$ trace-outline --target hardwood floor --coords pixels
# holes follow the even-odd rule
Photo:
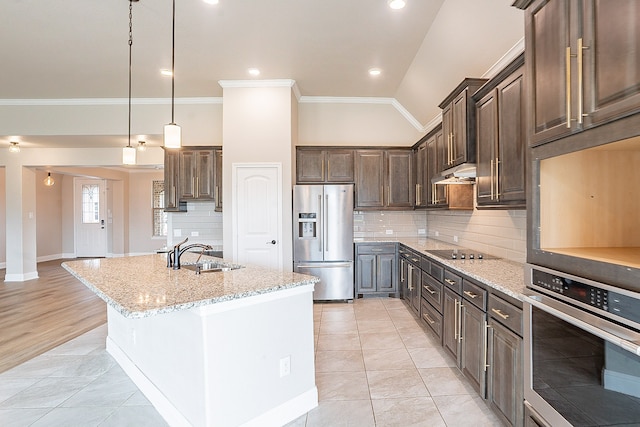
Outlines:
[[[0,373],[20,364],[90,330],[106,322],[106,303],[99,298],[74,277],[61,267],[62,259],[38,264],[39,279],[22,282],[0,282]]]

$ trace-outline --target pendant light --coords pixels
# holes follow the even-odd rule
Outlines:
[[[10,144],[9,151],[13,153],[17,153],[21,151],[20,150],[19,143],[15,141],[11,141]]]
[[[47,176],[44,180],[44,185],[50,187],[54,185],[55,184],[55,180],[51,177],[51,173],[49,171]]]
[[[129,0],[129,38],[128,42],[129,48],[129,59],[128,82],[128,145],[123,148],[122,159],[122,163],[125,165],[136,165],[136,149],[131,146],[131,108],[132,66],[132,3],[139,0]]]
[[[173,0],[172,23],[172,62],[171,75],[172,83],[171,106],[171,123],[164,125],[164,148],[180,148],[181,144],[181,127],[174,122],[175,84],[175,8],[175,0]]]

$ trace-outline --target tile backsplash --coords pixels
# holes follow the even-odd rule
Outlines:
[[[354,239],[373,238],[407,238],[426,237],[427,229],[427,218],[424,211],[354,211]],[[424,234],[418,234],[424,232]]]
[[[215,202],[187,202],[187,212],[173,213],[169,213],[168,218],[168,228],[167,245],[171,246],[189,237],[189,243],[200,243],[212,245],[217,249],[221,249],[223,242],[223,216],[222,212],[215,212]]]
[[[436,211],[354,211],[354,239],[414,238],[427,237],[519,262],[526,262],[526,210],[479,210],[469,211],[439,210]]]
[[[490,210],[456,211],[444,210],[446,211],[430,211],[426,213],[428,229],[428,237],[519,262],[526,262],[526,210]]]

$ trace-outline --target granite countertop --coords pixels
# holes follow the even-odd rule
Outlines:
[[[64,268],[77,278],[123,316],[130,318],[148,317],[153,315],[229,301],[301,286],[317,283],[319,279],[306,275],[254,266],[250,266],[223,272],[208,272],[197,275],[194,271],[184,268],[177,270],[167,268],[166,253],[118,258],[106,258],[70,261],[62,264]],[[181,257],[181,263],[197,261],[198,254],[186,252]],[[209,257],[202,257],[218,261],[222,260]]]
[[[524,264],[504,259],[462,260],[446,259],[427,252],[427,250],[444,249],[455,249],[457,246],[433,239],[409,239],[390,239],[378,238],[372,239],[359,240],[354,243],[379,242],[396,242],[401,243],[437,261],[450,269],[463,274],[483,284],[518,300],[522,301],[525,290],[524,273]]]

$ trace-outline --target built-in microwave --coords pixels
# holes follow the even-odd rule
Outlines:
[[[617,136],[597,129],[582,134],[534,147],[529,152],[530,169],[527,242],[527,263],[550,268],[640,293],[640,136],[612,141]]]

